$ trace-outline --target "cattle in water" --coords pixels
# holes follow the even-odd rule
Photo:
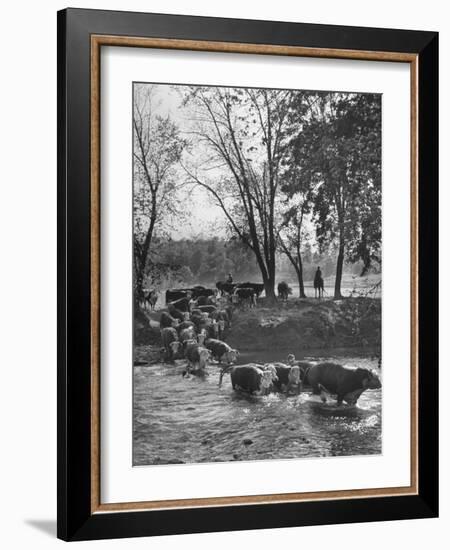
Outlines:
[[[256,296],[255,292],[252,288],[248,288],[242,287],[244,288],[236,288],[233,294],[232,298],[233,302],[241,307],[247,307],[251,308],[256,306]]]
[[[240,283],[236,284],[236,288],[252,288],[254,291],[257,298],[259,298],[265,288],[263,283],[256,283],[246,282],[244,283]]]
[[[177,329],[179,332],[179,333],[183,330],[191,327],[195,329],[195,324],[191,321],[185,320],[179,324],[177,328]]]
[[[300,371],[301,379],[303,380],[306,374],[306,373],[315,363],[307,361],[297,361],[294,354],[289,354],[287,358],[287,360],[290,367],[295,366],[299,367]]]
[[[350,368],[334,363],[326,362],[314,365],[309,368],[305,374],[304,383],[312,387],[313,393],[321,396],[322,400],[326,401],[325,393],[336,396],[337,401],[339,406],[344,401],[350,405],[355,405],[361,394],[368,389],[377,389],[381,387],[381,381],[375,372],[365,368]]]
[[[197,323],[197,333],[204,331],[207,339],[210,338],[217,338],[219,334],[219,327],[217,322],[207,317],[202,317],[199,323]],[[206,315],[208,314],[203,314]]]
[[[174,328],[170,327],[165,328],[161,329],[161,337],[162,345],[164,349],[165,353],[165,360],[172,361],[176,355],[179,351],[181,345],[179,341],[177,332]]]
[[[222,341],[217,339],[209,338],[205,343],[205,347],[210,350],[213,358],[219,361],[219,363],[226,362],[224,363],[230,364],[236,362],[239,355],[238,349],[232,349],[229,345]]]
[[[197,336],[197,342],[202,346],[203,346],[207,336],[206,333],[205,329],[202,329]]]
[[[230,372],[231,383],[234,390],[240,390],[252,394],[258,392],[264,394],[268,392],[277,379],[277,377],[273,369],[268,369],[264,370],[261,365],[253,364],[249,364],[243,365],[222,368],[219,380],[219,386],[221,385],[224,374]]]
[[[204,320],[201,314],[202,313],[192,313],[191,316],[191,321],[195,326],[197,332],[201,332],[199,331],[203,328],[204,322]]]
[[[274,383],[275,390],[288,394],[291,389],[295,388],[297,395],[301,392],[302,388],[301,373],[299,366],[290,366],[280,363],[269,364],[263,366],[265,370],[272,365],[275,369],[277,379]]]
[[[224,328],[229,328],[231,325],[231,321],[229,313],[226,309],[221,309],[211,313],[211,317],[214,319],[219,322],[222,321],[224,322]]]
[[[178,325],[178,319],[175,318],[168,313],[164,311],[161,313],[160,320],[160,327],[161,329],[169,327],[177,327]]]
[[[277,287],[278,293],[279,298],[283,301],[287,301],[290,294],[292,294],[292,290],[289,286],[285,281],[281,281],[278,285]]]
[[[210,351],[199,344],[195,342],[186,346],[184,352],[185,356],[188,361],[188,372],[194,372],[199,373],[204,371],[207,365],[210,355]]]
[[[191,328],[186,328],[180,332],[179,336],[179,340],[182,342],[187,341],[185,340],[195,339],[196,337],[195,331],[193,327],[189,327]]]

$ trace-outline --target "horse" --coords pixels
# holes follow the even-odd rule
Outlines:
[[[315,298],[319,298],[319,299],[323,298],[324,290],[324,281],[322,277],[320,276],[316,276],[314,280]]]

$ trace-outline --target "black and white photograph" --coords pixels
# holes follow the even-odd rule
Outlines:
[[[134,290],[133,466],[382,454],[381,325],[382,292],[381,193],[382,167],[381,94],[302,90],[200,86],[134,82],[133,87],[133,254]]]

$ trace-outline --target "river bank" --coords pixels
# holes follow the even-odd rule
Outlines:
[[[263,298],[256,308],[245,310],[235,310],[230,329],[226,336],[227,343],[243,352],[260,352],[266,350],[269,354],[273,350],[290,350],[295,353],[311,353],[316,351],[323,355],[327,350],[335,355],[339,349],[347,350],[352,349],[358,354],[379,356],[381,348],[381,299],[363,297],[338,300],[291,299],[287,302],[267,305]],[[159,319],[162,310],[145,314],[139,311],[135,319],[135,359],[142,360],[140,347],[145,345],[147,356],[153,347],[160,348]]]

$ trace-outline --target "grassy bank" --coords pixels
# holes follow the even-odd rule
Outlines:
[[[269,307],[262,306],[254,309],[236,313],[231,330],[227,339],[230,345],[248,350],[283,349],[294,347],[298,350],[341,348],[366,348],[377,352],[381,345],[381,300],[369,298],[348,298],[340,301],[291,300],[286,304],[279,304]]]

